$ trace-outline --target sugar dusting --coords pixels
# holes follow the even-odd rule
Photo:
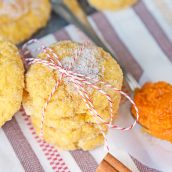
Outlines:
[[[77,57],[76,56],[75,54],[73,57],[67,57],[63,58],[61,62],[64,68],[65,68],[77,73],[82,74],[95,80],[98,81],[100,72],[99,68],[99,64],[101,59],[99,55],[98,50],[97,48],[92,46],[93,47],[87,46],[89,47],[84,47]],[[65,77],[65,81],[67,85],[70,83],[70,79],[66,78]],[[76,57],[76,61],[74,57],[74,56]],[[76,54],[78,53],[73,53]],[[79,51],[78,49],[77,51]],[[90,89],[89,91],[91,91]]]
[[[1,6],[0,11],[0,15],[2,16],[4,15],[13,19],[17,19],[23,15],[24,15],[31,9],[35,9],[39,7],[40,6],[40,2],[36,1],[26,0],[0,0],[0,4]]]

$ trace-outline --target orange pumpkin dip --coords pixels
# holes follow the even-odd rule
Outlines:
[[[160,81],[162,82],[152,83],[148,82],[140,89],[137,90],[134,97],[134,100],[139,110],[140,117],[139,119],[139,123],[145,128],[146,132],[147,132],[152,135],[161,139],[167,140],[171,142],[172,142],[172,85],[168,83],[164,82]],[[132,106],[132,112],[136,117],[136,114],[134,109]]]

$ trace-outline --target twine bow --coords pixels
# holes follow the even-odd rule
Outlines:
[[[116,88],[109,84],[105,82],[100,80],[98,81],[94,79],[79,73],[73,71],[67,68],[64,68],[58,57],[51,48],[45,47],[42,43],[35,39],[29,41],[22,47],[25,56],[28,52],[26,50],[29,45],[33,43],[37,43],[41,46],[40,47],[39,49],[45,53],[47,58],[48,59],[31,58],[27,58],[25,59],[28,63],[30,65],[35,63],[44,65],[45,66],[51,69],[58,71],[60,77],[53,88],[42,109],[41,123],[40,126],[41,131],[40,133],[42,138],[43,134],[43,125],[45,116],[45,112],[48,105],[52,97],[56,91],[59,85],[64,78],[69,78],[69,80],[74,86],[84,102],[85,102],[86,106],[88,109],[91,115],[98,121],[97,124],[103,136],[104,136],[106,149],[107,149],[109,153],[109,148],[107,143],[107,139],[105,133],[100,125],[100,124],[104,124],[105,125],[109,128],[125,131],[132,129],[136,124],[139,118],[138,109],[135,103],[126,93],[121,90]],[[136,113],[136,118],[134,122],[128,127],[120,127],[113,124],[112,125],[113,115],[113,103],[111,98],[109,94],[106,93],[103,89],[98,86],[98,84],[100,84],[107,88],[112,90],[115,92],[119,93],[124,96],[128,99],[135,109]],[[109,105],[110,119],[109,121],[105,121],[97,111],[94,106],[88,94],[88,93],[84,87],[84,85],[96,90],[100,93],[107,98]],[[81,47],[78,51],[76,57],[74,57],[74,61],[76,60],[79,55],[82,51],[84,47]]]

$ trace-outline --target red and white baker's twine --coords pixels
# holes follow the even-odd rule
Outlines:
[[[31,40],[24,45],[23,48],[25,54],[27,53],[26,49],[30,44],[35,43],[39,43],[41,50],[46,54],[47,58],[45,61],[45,59],[35,58],[29,58],[25,59],[28,63],[30,65],[35,63],[40,64],[57,71],[59,73],[60,77],[60,78],[56,83],[45,103],[42,110],[42,116],[40,128],[41,130],[41,136],[43,136],[43,125],[45,116],[45,112],[48,105],[52,97],[56,91],[62,79],[66,78],[65,77],[69,79],[69,80],[74,86],[85,103],[90,113],[94,118],[98,120],[97,124],[101,132],[105,139],[105,144],[108,151],[109,151],[105,134],[100,124],[104,124],[109,128],[113,128],[119,130],[126,131],[132,129],[136,124],[139,118],[138,108],[137,107],[134,101],[124,92],[101,80],[98,81],[89,77],[73,71],[69,69],[64,68],[60,61],[58,57],[53,51],[51,48],[46,47],[37,40],[33,39],[35,40]],[[106,93],[103,89],[98,86],[98,84],[110,89],[124,96],[128,99],[135,109],[136,113],[136,118],[133,124],[128,127],[120,127],[113,124],[112,125],[113,115],[113,103],[110,95]],[[84,87],[86,85],[94,89],[106,97],[109,103],[110,113],[110,118],[109,122],[105,121],[97,111],[94,106],[90,98],[88,93]],[[84,47],[84,45],[77,51],[79,52],[75,54],[75,55],[74,59],[75,61],[82,51]]]

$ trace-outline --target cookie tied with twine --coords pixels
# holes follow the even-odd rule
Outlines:
[[[43,45],[37,40],[32,40],[23,46],[24,54],[28,53],[28,48],[31,43],[36,43],[40,52],[36,58],[26,58],[26,60],[30,66],[26,74],[26,87],[23,99],[23,105],[26,112],[30,116],[37,133],[49,143],[53,144],[60,148],[67,150],[73,150],[78,149],[89,150],[101,145],[105,142],[107,148],[106,134],[109,128],[113,128],[123,130],[129,130],[135,125],[136,121],[129,127],[123,128],[113,125],[119,105],[121,94],[128,98],[133,105],[135,105],[133,101],[126,94],[120,90],[122,85],[123,78],[121,69],[115,60],[106,52],[101,48],[88,44],[81,44],[70,41],[63,41],[52,45],[48,48]]]

